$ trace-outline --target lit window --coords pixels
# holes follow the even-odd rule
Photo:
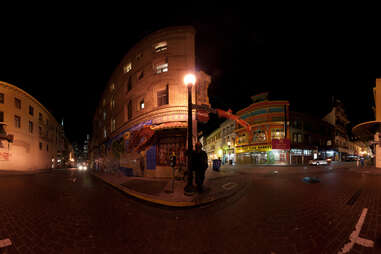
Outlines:
[[[168,46],[167,47],[167,42],[165,41],[161,41],[163,42],[160,42],[154,45],[155,52],[159,52],[167,50]]]
[[[104,130],[104,136],[106,139],[107,136],[107,132],[105,128]]]
[[[125,66],[124,67],[124,73],[129,73],[127,72],[131,71],[132,67],[132,65],[133,64],[129,63]]]
[[[144,100],[145,99],[141,100],[140,105],[140,110],[144,109]]]
[[[164,63],[162,64],[156,65],[156,74],[159,74],[164,72],[168,72],[168,63]]]
[[[116,100],[112,99],[110,104],[112,109],[116,108],[115,107],[115,101]]]
[[[113,82],[110,87],[111,92],[112,91],[115,90],[115,84]]]
[[[104,110],[103,115],[103,120],[106,120],[106,112]]]

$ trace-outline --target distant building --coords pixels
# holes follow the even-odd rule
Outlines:
[[[209,105],[207,90],[211,80],[210,76],[201,71],[196,72],[195,59],[195,28],[187,26],[165,28],[150,34],[139,42],[128,52],[114,72],[103,93],[93,119],[93,131],[90,146],[90,152],[91,166],[96,169],[119,169],[130,175],[141,175],[155,177],[166,177],[172,175],[172,170],[169,164],[169,152],[176,152],[177,164],[184,167],[186,162],[185,156],[187,128],[187,89],[183,82],[184,75],[193,71],[197,77],[197,82],[192,92],[193,103]],[[193,118],[193,136],[195,142],[197,138],[197,122],[194,113]],[[140,132],[145,132],[145,137],[137,137]]]
[[[44,106],[28,93],[17,87],[5,82],[0,82],[0,170],[20,170],[24,171],[31,170],[45,169],[58,167],[63,158],[62,155],[65,150],[65,138],[62,127],[48,110]]]

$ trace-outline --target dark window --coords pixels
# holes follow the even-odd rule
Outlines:
[[[144,77],[144,71],[139,71],[137,74],[137,79],[140,80]]]
[[[128,119],[129,121],[132,117],[132,103],[131,99],[128,103]]]
[[[163,90],[158,92],[157,95],[158,106],[160,106],[168,104],[168,86],[167,84],[166,89]]]
[[[4,112],[0,111],[0,122],[4,122]]]
[[[127,91],[130,91],[132,88],[132,84],[131,75],[128,79],[128,83],[127,86],[128,86],[127,89],[128,87]]]
[[[39,126],[39,135],[42,135],[42,128],[43,127]]]
[[[43,121],[41,120],[43,120],[42,113],[39,113],[39,120]]]
[[[42,144],[43,143],[39,142],[39,147],[41,151],[42,149]]]
[[[16,115],[15,116],[15,127],[17,128],[21,128],[21,117]]]
[[[4,94],[2,93],[0,93],[0,103],[3,104],[4,104]]]
[[[21,109],[21,100],[17,98],[15,98],[15,107],[19,109]]]
[[[46,146],[46,150],[49,151],[48,144]]]
[[[31,106],[29,106],[29,114],[33,116],[34,114],[34,108]]]
[[[29,132],[32,133],[33,133],[33,122],[31,121],[29,121]]]

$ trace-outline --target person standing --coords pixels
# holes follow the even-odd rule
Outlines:
[[[202,144],[198,141],[195,146],[196,150],[191,153],[191,168],[190,166],[191,171],[188,176],[188,185],[191,186],[193,185],[193,172],[195,172],[196,177],[195,182],[196,180],[197,190],[199,193],[203,192],[203,184],[205,177],[205,173],[208,167],[208,160],[206,152],[202,150]]]

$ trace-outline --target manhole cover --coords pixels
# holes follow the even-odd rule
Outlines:
[[[309,183],[318,183],[321,181],[319,179],[312,177],[304,177],[303,180],[304,182]]]

